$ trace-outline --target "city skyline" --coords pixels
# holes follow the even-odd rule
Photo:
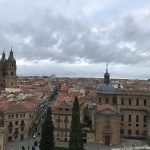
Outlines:
[[[150,63],[149,59],[150,53],[149,46],[150,24],[149,18],[150,16],[150,1],[146,0],[142,1],[138,0],[128,1],[130,0],[100,0],[63,0],[57,3],[52,0],[45,0],[44,2],[41,0],[32,3],[28,0],[18,1],[20,0],[0,0],[0,17],[1,21],[0,26],[1,26],[0,31],[1,35],[0,40],[0,50],[1,54],[5,48],[6,57],[10,50],[11,46],[13,46],[14,55],[17,61],[17,75],[47,75],[56,74],[56,76],[83,77],[102,77],[105,71],[106,63],[107,61],[109,64],[109,71],[112,77],[119,78],[148,79],[150,72],[149,67]]]

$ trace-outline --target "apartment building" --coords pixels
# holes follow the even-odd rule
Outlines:
[[[0,127],[0,150],[6,150],[7,138],[7,129],[3,127]]]

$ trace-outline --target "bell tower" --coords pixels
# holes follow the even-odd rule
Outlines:
[[[6,64],[5,75],[5,88],[16,88],[17,81],[16,72],[16,61],[13,55],[12,47]]]

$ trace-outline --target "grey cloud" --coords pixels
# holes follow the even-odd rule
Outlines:
[[[75,63],[79,59],[83,59],[91,63],[100,63],[108,61],[113,63],[128,64],[133,64],[142,62],[149,61],[149,48],[150,44],[149,40],[150,30],[150,22],[148,18],[150,17],[150,13],[146,16],[142,16],[144,24],[140,22],[138,17],[133,15],[129,15],[125,17],[110,21],[110,23],[97,26],[97,34],[93,33],[91,29],[92,26],[88,24],[85,19],[81,20],[76,17],[66,17],[62,15],[54,14],[50,11],[47,10],[40,13],[36,7],[35,13],[29,14],[21,20],[9,22],[9,24],[4,24],[0,23],[0,34],[1,32],[0,43],[1,49],[10,47],[12,44],[14,47],[14,51],[15,55],[18,59],[23,58],[30,61],[37,60],[42,60],[47,59],[59,62],[64,62]],[[136,43],[133,51],[132,47],[128,47],[125,45],[119,48],[119,43],[132,43]],[[109,24],[115,24],[113,27]],[[141,55],[145,53],[148,55]],[[106,30],[100,30],[104,28]]]

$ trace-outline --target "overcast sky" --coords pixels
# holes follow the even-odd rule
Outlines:
[[[105,71],[106,62],[109,62],[109,70],[111,77],[120,78],[127,78],[146,79],[150,78],[150,0],[31,0],[0,0],[0,53],[5,48],[6,55],[8,56],[11,46],[13,46],[14,55],[17,61],[17,75],[47,75],[56,74],[56,76],[97,77],[102,77]]]

